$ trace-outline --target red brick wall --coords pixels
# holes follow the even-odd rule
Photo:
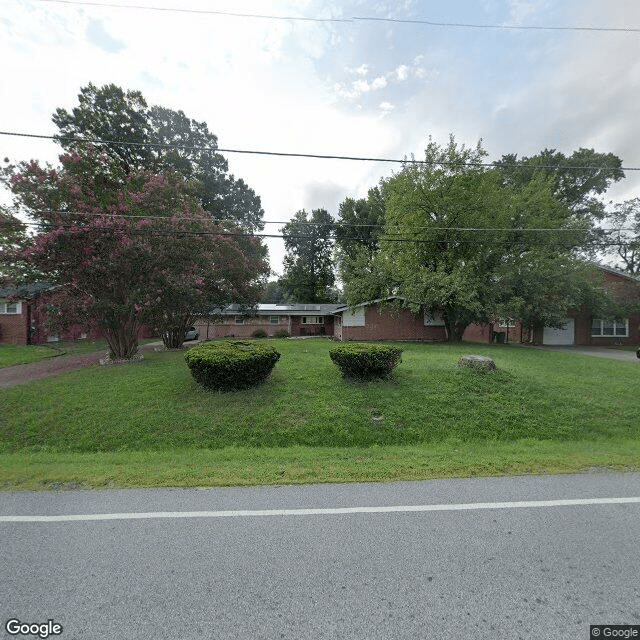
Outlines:
[[[628,318],[629,322],[629,333],[628,337],[614,336],[605,337],[601,336],[591,336],[591,324],[592,316],[583,313],[575,316],[575,344],[580,345],[603,346],[617,346],[621,345],[632,346],[637,346],[640,342],[640,320],[637,316]]]
[[[414,314],[408,309],[402,309],[398,311],[388,307],[380,314],[378,305],[372,305],[365,310],[365,327],[342,326],[342,341],[359,340],[405,340],[428,341],[446,341],[446,331],[444,327],[430,326],[425,326],[423,313]],[[336,336],[339,331],[336,326]]]
[[[463,340],[475,342],[492,342],[493,332],[501,333],[505,333],[505,342],[512,343],[521,341],[521,334],[525,338],[521,331],[521,323],[517,322],[512,326],[506,327],[495,324],[479,325],[477,324],[469,325],[463,335]]]
[[[221,323],[207,322],[207,318],[199,318],[194,325],[199,331],[201,340],[207,340],[207,334],[209,339],[224,337],[246,338],[251,337],[252,333],[258,330],[263,330],[270,336],[274,335],[277,331],[287,330],[291,336],[291,330],[288,316],[281,316],[279,324],[270,324],[268,316],[260,316],[245,319],[245,323],[242,325],[235,324],[235,316],[230,316]]]
[[[75,324],[58,334],[59,341],[73,341],[83,339],[92,340],[96,340],[104,337],[104,332],[94,324],[83,325],[79,324]],[[31,323],[35,328],[35,332],[31,339],[31,344],[46,344],[51,333],[44,327],[44,320],[31,304]],[[158,334],[148,325],[143,325],[138,332],[138,339],[155,337]],[[26,303],[23,303],[24,310]],[[86,334],[84,339],[82,334]]]
[[[27,318],[27,303],[22,301],[22,314],[0,314],[0,343],[26,345],[28,333]]]
[[[235,325],[235,316],[231,316],[218,323],[209,322],[208,334],[209,339],[222,337],[249,338],[256,330],[264,330],[268,336],[273,336],[276,332],[284,330],[291,336],[333,335],[333,317],[325,315],[325,325],[309,325],[301,323],[301,316],[280,316],[280,324],[270,324],[268,315],[246,318],[243,325]],[[196,321],[195,325],[199,332],[201,339],[207,339],[207,318],[201,318]]]
[[[468,326],[463,335],[463,340],[475,342],[491,342],[491,325],[479,325],[475,324]]]

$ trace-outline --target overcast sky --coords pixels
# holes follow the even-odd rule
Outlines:
[[[183,110],[188,117],[207,122],[222,148],[399,158],[413,154],[421,158],[429,135],[443,144],[452,132],[458,141],[474,146],[480,137],[492,160],[506,153],[530,155],[550,147],[569,154],[580,147],[618,154],[625,167],[640,167],[640,135],[638,109],[640,90],[640,32],[475,28],[350,19],[358,17],[484,25],[640,28],[640,0],[373,0],[130,0],[112,0],[108,4],[346,20],[329,22],[256,18],[215,14],[149,10],[40,0],[2,0],[0,40],[3,68],[0,78],[0,130],[48,134],[56,133],[50,117],[57,107],[74,108],[80,86],[112,83],[141,91],[149,103]],[[299,209],[325,208],[335,216],[339,204],[346,196],[359,197],[395,168],[390,164],[251,156],[227,154],[232,174],[244,179],[262,198],[266,221],[286,221]],[[33,158],[55,161],[59,150],[54,143],[0,136],[0,156],[16,161]],[[620,201],[640,196],[640,172],[627,172],[627,177],[606,194],[606,200]],[[280,274],[284,249],[281,240],[268,240],[272,269]],[[265,233],[278,233],[280,225],[267,223]]]

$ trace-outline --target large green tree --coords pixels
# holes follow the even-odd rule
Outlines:
[[[384,227],[385,219],[384,199],[379,187],[375,187],[369,190],[367,197],[358,199],[347,198],[339,205],[338,219],[335,225],[335,252],[340,278],[343,283],[352,282],[353,274],[368,266],[379,249],[379,239]]]
[[[263,279],[269,271],[265,247],[232,224],[214,222],[193,196],[190,184],[176,171],[163,171],[157,174],[142,170],[127,170],[104,151],[89,147],[60,156],[61,166],[41,165],[35,161],[8,167],[2,176],[13,192],[16,204],[38,224],[39,232],[23,247],[17,247],[12,253],[13,260],[39,270],[56,288],[41,301],[53,328],[58,330],[75,323],[92,324],[104,331],[112,356],[119,358],[129,358],[136,353],[138,332],[143,323],[156,327],[168,347],[181,346],[186,329],[197,315],[231,303],[255,304],[264,285]]]
[[[140,91],[126,91],[113,84],[98,87],[90,83],[79,91],[79,104],[70,111],[58,107],[52,118],[59,131],[57,140],[67,151],[78,151],[84,148],[86,139],[97,141],[119,164],[125,174],[143,170],[156,174],[166,171],[176,171],[189,181],[194,181],[197,195],[204,210],[216,219],[230,219],[243,228],[252,231],[263,228],[263,211],[259,197],[244,181],[229,174],[227,161],[218,151],[217,137],[209,131],[207,124],[189,118],[182,112],[158,106],[149,106]]]
[[[469,323],[489,323],[499,315],[516,315],[533,324],[560,325],[568,310],[591,296],[593,285],[579,267],[575,254],[587,242],[592,225],[582,211],[576,212],[558,197],[554,178],[542,172],[525,181],[505,180],[503,171],[486,167],[486,152],[479,143],[474,149],[458,145],[452,136],[445,147],[429,140],[423,162],[408,161],[398,173],[382,182],[385,211],[385,231],[379,240],[380,248],[367,269],[356,270],[347,286],[347,299],[351,305],[376,295],[393,294],[407,298],[410,308],[442,312],[449,340],[459,341]],[[554,285],[552,290],[543,288],[550,282]]]
[[[546,149],[535,155],[518,159],[517,154],[504,155],[495,165],[500,171],[506,184],[518,188],[522,188],[540,175],[550,178],[552,191],[557,200],[565,205],[573,218],[583,218],[589,225],[594,219],[601,220],[605,215],[605,205],[597,196],[602,195],[612,184],[624,178],[621,159],[612,153],[600,153],[590,149],[581,148],[568,156],[554,149]]]
[[[280,280],[273,280],[267,282],[261,297],[260,302],[266,304],[281,304],[283,305],[288,304],[288,299],[283,286]]]
[[[615,205],[613,210],[608,213],[607,218],[609,229],[607,236],[608,244],[607,253],[613,256],[615,264],[632,275],[640,275],[640,198],[635,198]]]
[[[310,215],[304,210],[297,212],[290,222],[281,228],[285,245],[284,272],[281,283],[291,301],[301,303],[317,303],[332,302],[337,297],[332,288],[335,282],[332,257],[334,220],[325,209],[314,209]]]

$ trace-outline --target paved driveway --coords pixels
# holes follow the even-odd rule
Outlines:
[[[611,359],[623,361],[640,363],[640,359],[637,358],[635,351],[631,351],[601,347],[577,346],[536,346],[535,348],[553,351],[562,353],[566,353]]]

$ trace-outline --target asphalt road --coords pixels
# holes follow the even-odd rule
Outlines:
[[[558,505],[557,500],[640,497],[640,474],[593,473],[584,475],[448,480],[404,483],[177,490],[149,490],[43,493],[0,493],[0,612],[3,636],[13,638],[4,629],[7,619],[41,623],[51,619],[63,626],[62,640],[123,639],[374,639],[588,639],[590,624],[640,624],[640,502]],[[79,516],[76,520],[27,522],[6,520],[7,516]],[[408,506],[426,509],[377,511],[381,507]],[[115,514],[108,519],[85,520],[87,514]],[[371,507],[369,512],[353,512],[352,507]],[[496,503],[520,501],[501,509]],[[346,509],[328,514],[322,509]]]

